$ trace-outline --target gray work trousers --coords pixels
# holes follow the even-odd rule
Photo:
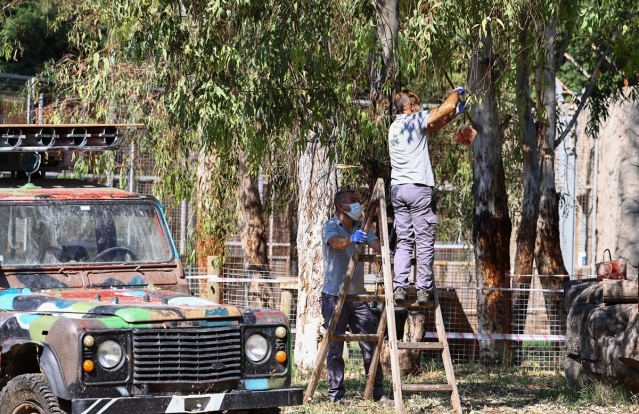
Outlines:
[[[375,334],[377,330],[377,323],[367,302],[346,302],[343,307],[334,334],[345,334],[347,324],[353,334]],[[338,341],[331,341],[327,357],[327,367],[329,388],[328,395],[333,400],[342,398],[345,394],[344,381],[344,371],[345,365],[343,357],[343,350],[344,342]],[[324,327],[327,328],[337,301],[338,297],[324,293],[322,293],[322,314],[325,320]],[[363,356],[365,372],[367,379],[376,342],[359,342]],[[383,375],[381,364],[378,362],[373,390],[373,397],[377,400],[385,393],[382,385]]]
[[[411,267],[411,261],[414,249],[416,249],[416,266],[417,270],[416,289],[431,291],[435,288],[433,273],[435,234],[435,226],[437,219],[433,198],[433,191],[432,187],[416,184],[401,184],[391,186],[391,199],[394,211],[394,222],[397,240],[394,258],[394,275],[393,288],[407,288]]]

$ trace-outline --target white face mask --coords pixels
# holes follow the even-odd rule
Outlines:
[[[350,207],[350,211],[346,212],[345,212],[348,216],[354,220],[358,220],[362,215],[362,209],[360,203],[355,203],[351,204],[345,204]]]

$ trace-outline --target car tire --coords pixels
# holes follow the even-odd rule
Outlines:
[[[46,414],[69,414],[61,408],[58,399],[52,392],[45,374],[25,374],[16,377],[7,383],[7,384],[0,394],[0,414],[23,413],[21,412]]]

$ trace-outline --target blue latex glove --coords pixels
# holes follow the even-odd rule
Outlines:
[[[468,109],[470,105],[466,104],[466,102],[464,101],[460,101],[457,106],[455,112],[455,116],[465,113]]]
[[[364,231],[360,230],[358,230],[350,236],[350,239],[351,243],[363,243],[367,241],[367,235]]]
[[[464,96],[466,93],[466,91],[464,87],[458,86],[460,87],[456,87],[453,91],[457,91],[460,96]]]

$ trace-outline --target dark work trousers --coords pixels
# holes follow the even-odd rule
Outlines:
[[[352,333],[363,334],[375,334],[377,330],[376,322],[367,302],[345,302],[334,333],[336,335],[345,333],[347,324]],[[336,399],[343,398],[345,393],[344,382],[344,373],[345,363],[342,355],[345,342],[337,341],[331,341],[327,357],[327,366],[329,389],[329,398]],[[327,328],[339,297],[322,293],[322,314],[325,320],[324,327]],[[375,342],[359,342],[360,347],[363,355],[365,372],[367,379],[375,346]],[[373,399],[379,399],[384,393],[382,381],[383,375],[381,364],[378,363],[373,390]]]
[[[435,226],[437,219],[434,208],[432,187],[415,184],[400,184],[391,187],[391,199],[394,211],[394,222],[397,239],[394,261],[394,279],[393,284],[394,288],[407,288],[414,248],[416,249],[416,267],[417,271],[416,288],[431,291],[435,288],[433,274],[435,235]]]

